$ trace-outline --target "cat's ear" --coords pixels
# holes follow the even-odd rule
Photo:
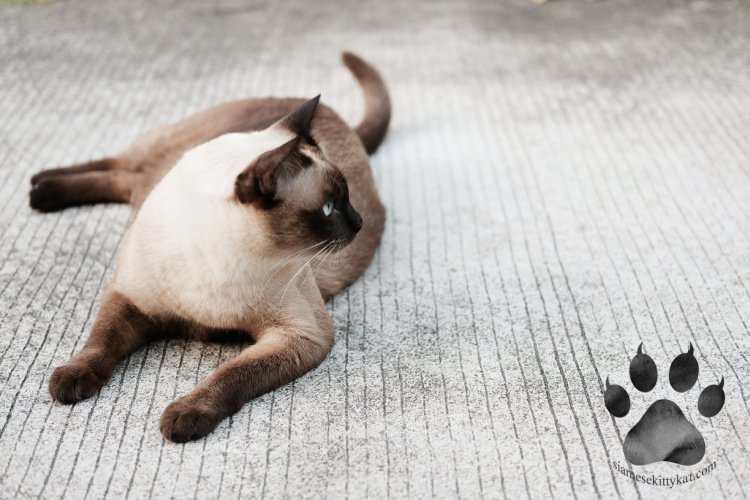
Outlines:
[[[293,133],[294,135],[309,138],[310,132],[311,124],[316,112],[320,98],[320,94],[309,100],[293,111],[278,121],[276,125],[285,129]]]
[[[240,202],[250,204],[258,204],[264,208],[268,208],[273,205],[276,195],[278,175],[285,164],[298,149],[301,137],[297,136],[291,140],[272,150],[263,153],[255,160],[235,179],[235,193]]]

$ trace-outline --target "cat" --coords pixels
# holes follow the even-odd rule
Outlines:
[[[78,165],[42,171],[31,178],[30,206],[44,213],[78,205],[112,202],[130,203],[137,211],[120,247],[113,276],[103,295],[100,309],[84,348],[51,374],[48,391],[56,402],[71,404],[96,394],[112,375],[117,363],[147,343],[175,335],[203,341],[245,340],[253,343],[182,397],[169,404],[160,417],[161,434],[176,443],[202,438],[251,399],[294,380],[322,363],[332,347],[336,330],[324,303],[363,274],[379,245],[385,222],[385,210],[377,193],[368,158],[384,140],[392,109],[385,84],[375,69],[353,53],[343,53],[343,61],[361,85],[365,100],[365,116],[353,130],[317,97],[310,100],[269,98],[240,100],[213,107],[178,122],[147,132],[119,155]]]

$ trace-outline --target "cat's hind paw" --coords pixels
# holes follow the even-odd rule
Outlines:
[[[41,177],[32,187],[29,193],[29,204],[31,208],[43,212],[53,212],[66,207],[65,196],[66,187],[65,186],[65,179],[52,177],[50,178]]]

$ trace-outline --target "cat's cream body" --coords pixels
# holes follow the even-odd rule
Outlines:
[[[274,252],[257,214],[233,200],[235,179],[248,164],[248,159],[254,159],[267,150],[276,148],[291,138],[291,133],[280,129],[270,129],[258,132],[226,134],[188,151],[157,185],[142,205],[124,241],[115,271],[112,287],[130,300],[142,311],[150,316],[162,315],[167,312],[212,328],[233,328],[248,317],[248,311],[261,311],[269,307],[267,285],[279,286],[268,279],[281,262],[295,252]],[[304,255],[290,262],[290,267],[301,267],[299,261]]]

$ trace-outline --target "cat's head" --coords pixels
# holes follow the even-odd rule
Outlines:
[[[304,104],[271,126],[264,132],[282,143],[258,154],[236,178],[234,184],[234,201],[249,210],[254,211],[268,231],[267,235],[278,248],[289,249],[301,249],[324,242],[344,245],[352,241],[362,226],[362,218],[350,203],[347,181],[339,169],[327,159],[311,134],[311,126],[320,100],[318,95]]]

